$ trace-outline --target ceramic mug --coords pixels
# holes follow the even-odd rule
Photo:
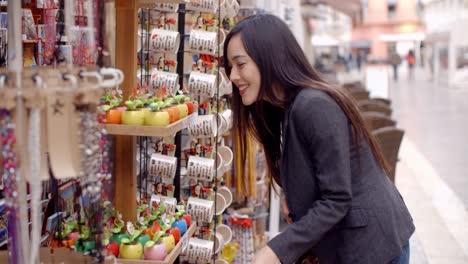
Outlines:
[[[215,201],[214,206],[215,204],[214,210],[214,214],[216,215],[220,215],[225,211],[226,207],[226,202],[224,198],[221,194],[217,193],[215,195]]]
[[[226,0],[226,17],[231,18],[232,18],[236,17],[239,12],[240,8],[240,6],[237,0]]]
[[[154,4],[154,5],[153,9],[159,11],[173,13],[178,11],[179,5],[180,4],[174,3],[157,3],[159,4]]]
[[[221,235],[223,237],[223,241],[226,243],[228,243],[231,241],[232,237],[232,231],[230,227],[226,225],[222,224],[216,227],[216,233]]]
[[[151,33],[150,40],[150,49],[155,52],[160,52],[164,53],[166,52],[176,54],[179,48],[180,42],[180,36],[179,32],[161,29],[153,29]]]
[[[214,242],[215,254],[216,254],[220,253],[225,243],[224,239],[222,235],[218,233],[217,232],[214,236]]]
[[[226,203],[226,207],[229,207],[231,204],[233,200],[233,196],[231,191],[228,187],[224,186],[223,186],[219,188],[218,188],[217,192],[224,197]]]
[[[213,159],[195,156],[190,156],[187,165],[187,176],[193,179],[198,180],[208,181],[212,181],[215,173],[215,160]]]
[[[162,155],[157,153],[153,153],[151,156],[149,170],[149,175],[155,177],[157,176],[167,178],[172,180],[175,176],[177,164],[177,158],[172,156]]]
[[[226,126],[227,128],[225,129],[230,130],[232,128],[233,120],[232,110],[228,109],[226,109],[220,113],[221,118],[225,121],[227,125]]]
[[[220,146],[217,151],[221,156],[223,165],[224,167],[224,172],[229,171],[231,168],[233,160],[234,157],[233,152],[229,147],[225,146]]]
[[[216,91],[217,79],[216,75],[201,73],[196,71],[192,71],[190,74],[188,81],[188,87],[191,94],[198,96],[205,96],[212,97],[214,96]]]
[[[191,124],[188,127],[188,131],[190,136],[196,138],[207,138],[216,137],[216,136],[218,132],[216,116],[217,115],[199,115],[196,120]]]
[[[195,53],[215,55],[220,52],[219,56],[221,56],[223,51],[223,47],[226,36],[226,32],[223,30],[218,31],[222,34],[218,36],[217,32],[213,32],[201,30],[196,30],[194,29],[190,31],[189,46],[190,50]]]
[[[207,223],[211,221],[215,212],[215,206],[213,201],[198,198],[194,197],[190,197],[188,198],[186,210],[187,208],[187,213],[192,217],[194,221],[198,221]]]
[[[220,14],[219,15],[221,20],[226,16],[227,16],[228,11],[227,10],[227,4],[226,0],[221,0],[220,4],[219,5],[219,0],[197,0],[195,1],[191,1],[186,5],[186,9],[188,10],[200,12],[205,13],[210,13],[216,15]]]
[[[197,263],[207,263],[211,261],[213,251],[214,243],[213,241],[199,239],[197,238],[190,238],[189,240],[187,252],[187,256],[190,262]]]
[[[232,94],[233,89],[232,84],[227,75],[224,68],[221,68],[220,71],[220,76],[219,74],[220,79],[219,92],[220,96]]]
[[[178,79],[179,78],[178,74],[153,70],[151,74],[150,82],[150,86],[155,90],[160,90],[163,88],[165,88],[167,92],[171,95],[175,95],[179,88]]]

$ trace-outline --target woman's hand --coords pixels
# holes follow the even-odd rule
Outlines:
[[[265,246],[257,252],[254,256],[252,263],[255,264],[262,264],[266,263],[271,264],[278,264],[281,262],[280,261],[274,252],[267,246]]]

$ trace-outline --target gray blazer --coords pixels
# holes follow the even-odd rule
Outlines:
[[[304,89],[298,95],[286,112],[283,124],[283,151],[281,163],[281,181],[293,223],[283,232],[268,242],[269,247],[273,250],[283,263],[294,263],[307,254],[318,256],[320,264],[358,263],[385,264],[400,255],[402,248],[408,241],[415,228],[411,217],[398,191],[388,178],[375,159],[368,144],[362,139],[359,159],[357,155],[357,149],[353,143],[351,127],[344,113],[337,103],[328,95],[320,90]]]

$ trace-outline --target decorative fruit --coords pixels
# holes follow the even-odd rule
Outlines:
[[[187,105],[188,109],[188,113],[189,115],[193,113],[194,111],[194,104],[188,96],[185,96],[183,100],[184,100],[184,104]]]
[[[180,219],[176,221],[171,225],[174,227],[178,228],[180,231],[181,236],[183,236],[187,230],[187,221],[186,223],[185,219]]]
[[[176,242],[174,236],[171,234],[167,234],[161,238],[161,240],[166,246],[168,255],[171,251],[172,251],[175,246]]]
[[[138,242],[143,246],[147,243],[146,242],[150,241],[151,240],[150,236],[146,234],[143,234],[139,236],[136,240]]]
[[[188,106],[186,104],[182,103],[180,103],[185,97],[185,95],[178,95],[174,97],[175,100],[180,113],[180,118],[184,118],[188,116]]]
[[[163,110],[169,113],[170,118],[170,122],[171,124],[179,120],[180,118],[180,111],[178,107],[172,106],[173,99],[167,99],[165,103],[165,107],[167,107]]]
[[[144,250],[144,258],[147,260],[154,260],[161,261],[165,259],[168,253],[168,251],[165,243],[161,242],[156,242],[153,246],[149,246],[149,247],[145,245]]]
[[[122,113],[122,124],[131,125],[143,125],[145,120],[145,113],[146,112],[134,110],[136,111],[131,110],[127,110]]]
[[[191,224],[191,216],[187,214],[183,215],[180,217],[185,220],[187,224],[187,228],[189,228]]]
[[[108,256],[112,254],[113,255],[117,257],[119,256],[119,245],[116,241],[112,241],[106,246],[107,254]]]
[[[181,237],[181,232],[178,228],[174,227],[170,229],[166,232],[169,234],[172,234],[174,237],[176,245],[179,241]]]
[[[124,238],[129,239],[130,237],[129,235],[125,233],[126,234],[122,234],[114,233],[112,236],[112,240],[118,243],[119,246],[121,244],[121,240]]]
[[[154,221],[153,224],[152,229],[153,227],[153,231],[154,233],[158,232],[162,230],[160,225],[158,221]]]
[[[96,245],[95,241],[85,241],[84,243],[83,241],[84,248],[84,252],[91,251],[91,250],[95,249]]]
[[[120,245],[119,252],[119,258],[128,259],[135,259],[139,260],[143,254],[143,246],[139,243],[135,241],[128,243],[123,243]]]
[[[106,120],[107,124],[119,124],[121,123],[122,113],[119,109],[111,109],[106,112]]]
[[[175,106],[179,108],[180,116],[180,118],[184,118],[188,116],[188,108],[186,104],[177,104],[179,105]]]
[[[165,103],[159,102],[157,103],[152,103],[151,105],[155,111],[151,111],[146,113],[145,118],[145,125],[154,126],[165,126],[169,125],[170,121],[170,116],[168,112],[159,111],[160,107]]]
[[[78,240],[79,232],[73,232],[69,234],[68,233],[68,237],[73,240],[75,241]]]

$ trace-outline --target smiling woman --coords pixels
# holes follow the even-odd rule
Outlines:
[[[242,103],[247,106],[251,105],[257,100],[260,89],[261,77],[258,67],[246,51],[242,42],[240,33],[233,37],[229,43],[228,48],[229,59],[231,71],[229,78],[239,90],[239,93],[242,98]]]
[[[255,15],[242,21],[226,36],[224,60],[226,71],[234,86],[232,99],[234,138],[239,141],[240,160],[245,166],[247,134],[251,134],[263,145],[270,175],[283,189],[293,223],[282,233],[273,239],[255,255],[254,263],[300,263],[311,255],[317,256],[321,264],[328,263],[392,263],[407,264],[409,259],[408,244],[409,238],[415,229],[410,215],[399,193],[386,174],[388,170],[383,155],[374,138],[367,128],[356,106],[348,95],[341,90],[326,83],[309,64],[304,53],[286,24],[273,15]]]

